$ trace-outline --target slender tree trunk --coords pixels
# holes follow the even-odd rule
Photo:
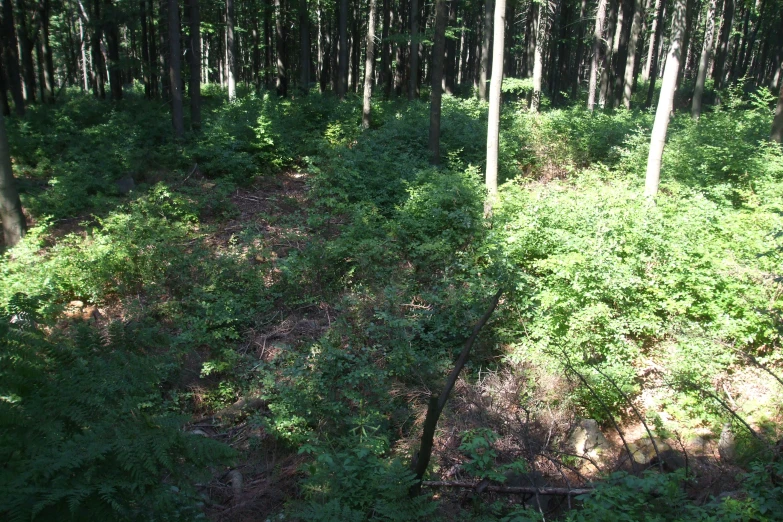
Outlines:
[[[629,63],[629,45],[637,10],[641,16],[641,0],[621,0],[622,14],[619,19],[616,35],[616,49],[614,54],[613,71],[612,107],[617,108],[623,103],[625,79],[625,71]],[[631,66],[634,59],[631,59]]]
[[[576,54],[573,69],[571,75],[572,79],[571,98],[575,100],[577,99],[579,95],[581,74],[580,76],[580,69],[583,58],[584,50],[584,44],[586,28],[585,18],[587,11],[587,0],[581,0],[581,4],[577,32],[577,41]]]
[[[419,9],[418,0],[411,0],[410,16],[411,30],[410,59],[409,92],[409,100],[413,100],[419,97],[418,75],[419,67],[419,37],[418,33]]]
[[[691,115],[693,119],[699,119],[702,108],[702,101],[710,60],[712,59],[713,49],[712,50],[715,24],[715,15],[717,7],[717,0],[710,0],[706,21],[704,37],[704,43],[702,49],[692,102]]]
[[[288,80],[286,72],[286,53],[285,44],[286,42],[283,17],[284,13],[281,0],[275,0],[275,24],[277,55],[277,73],[276,86],[277,94],[282,97],[287,96],[287,92]]]
[[[538,112],[542,93],[543,60],[544,61],[543,53],[545,47],[548,6],[548,0],[538,5],[536,20],[534,22],[534,34],[536,35],[535,54],[533,73],[533,93],[531,98],[530,107],[531,112]],[[494,61],[495,53],[493,45],[493,72],[497,66]],[[495,0],[498,6],[502,2],[505,4],[504,0]],[[495,20],[498,21],[496,6],[496,13]],[[497,28],[494,35],[497,36]]]
[[[102,19],[99,0],[95,0],[93,4],[93,32],[91,42],[92,64],[93,62],[92,75],[92,87],[94,95],[100,98],[105,98],[105,65],[103,55],[101,50],[102,30]]]
[[[455,90],[456,81],[457,59],[457,40],[451,37],[446,40],[446,53],[444,67],[444,82],[445,90],[448,94],[453,95]],[[448,19],[447,26],[453,29],[457,21],[457,4],[455,0],[448,1]]]
[[[603,43],[602,35],[605,18],[607,0],[599,0],[597,8],[592,49],[592,54],[588,92],[587,107],[589,111],[593,111],[595,106],[595,101],[597,86],[598,72],[601,50]]]
[[[650,148],[648,159],[644,195],[649,198],[654,198],[658,191],[662,158],[674,96],[676,90],[686,21],[686,0],[674,0],[674,4],[669,51],[651,137]]]
[[[310,35],[309,18],[307,0],[299,0],[299,15],[300,37],[300,89],[302,93],[307,94],[309,90],[310,78]]]
[[[607,27],[605,32],[607,40],[606,52],[603,57],[603,66],[601,74],[600,83],[599,104],[603,107],[607,107],[607,101],[610,100],[611,90],[611,77],[613,69],[612,65],[614,57],[616,53],[616,46],[619,40],[619,36],[617,35],[620,0],[610,0],[607,22]]]
[[[52,52],[50,41],[50,17],[51,7],[50,0],[42,0],[40,4],[40,16],[42,44],[42,51],[44,62],[44,81],[46,96],[46,100],[49,104],[54,102],[54,70]]]
[[[653,38],[650,44],[652,54],[650,58],[648,80],[649,82],[646,103],[647,107],[652,104],[658,72],[658,55],[657,48],[662,42],[662,37],[664,21],[663,17],[665,10],[665,2],[661,0],[657,0],[656,7],[656,18],[654,24],[654,31]]]
[[[339,44],[337,90],[338,98],[343,99],[347,91],[349,56],[347,28],[348,22],[348,0],[340,0],[339,19]]]
[[[2,9],[3,13],[2,26],[3,30],[0,39],[2,39],[2,58],[4,61],[7,74],[8,82],[15,108],[16,114],[21,117],[25,115],[25,106],[22,88],[22,81],[20,76],[18,50],[16,34],[14,24],[13,7],[12,0],[2,0]]]
[[[660,24],[659,23],[662,19],[663,0],[655,0],[655,6],[652,20],[651,33],[652,37],[648,43],[648,49],[647,56],[642,74],[642,81],[645,82],[649,81],[651,65],[654,58],[657,42],[656,37],[659,33],[658,28]]]
[[[272,8],[270,4],[269,5],[270,0],[264,0],[264,43],[264,82],[267,89],[271,89],[272,48],[272,20],[271,22]]]
[[[8,89],[2,57],[2,42],[0,42],[0,111],[3,116],[7,117],[11,114],[9,102],[7,94],[7,89]]]
[[[84,89],[85,91],[89,90],[89,69],[88,64],[87,41],[87,37],[84,30],[82,19],[83,18],[79,17],[79,22],[80,44],[82,68],[83,82]]]
[[[140,18],[142,34],[141,38],[142,56],[142,74],[145,92],[145,96],[149,99],[151,96],[150,69],[151,69],[149,48],[148,39],[148,30],[145,0],[140,0]]]
[[[190,54],[190,102],[191,124],[192,129],[196,131],[201,128],[201,58],[202,54],[201,47],[201,34],[200,11],[199,0],[189,0],[190,4],[190,30],[191,36],[190,41],[191,45]]]
[[[488,197],[485,206],[485,215],[490,214],[498,192],[498,173],[499,131],[501,91],[503,76],[506,0],[495,0],[494,34],[493,51],[493,68],[490,89],[487,146],[486,171],[485,183],[488,191]],[[545,12],[544,8],[539,12]]]
[[[179,22],[179,12],[177,0],[168,0],[168,16],[169,48],[170,52],[169,61],[170,86],[172,98],[172,120],[174,131],[175,139],[179,141],[184,138],[183,103],[183,99],[181,81],[181,56]]]
[[[783,144],[783,80],[781,83],[781,87],[774,117],[771,134],[771,140],[780,144]]]
[[[375,55],[374,53],[376,0],[370,0],[369,7],[369,15],[367,31],[366,49],[365,70],[363,100],[362,127],[365,129],[369,128],[371,123],[371,102],[373,82],[374,66]]]
[[[445,0],[436,0],[435,11],[435,27],[432,57],[433,65],[431,79],[431,94],[429,140],[430,163],[437,166],[440,162],[440,133],[442,90],[445,50],[445,32],[448,14]]]
[[[122,97],[122,85],[121,72],[119,67],[120,57],[120,48],[119,33],[116,20],[115,8],[111,0],[105,0],[104,21],[105,19],[105,31],[108,48],[109,63],[108,64],[110,88],[112,100],[119,101]]]
[[[236,58],[235,54],[236,50],[234,34],[235,23],[234,0],[226,0],[225,8],[226,28],[226,69],[228,93],[228,98],[230,102],[234,101],[237,95],[236,90]]]
[[[21,60],[23,85],[24,89],[23,93],[25,98],[26,103],[34,103],[36,99],[35,92],[36,85],[35,80],[35,72],[33,56],[34,46],[33,38],[31,38],[27,23],[27,9],[24,0],[17,0],[17,4],[18,14],[17,23],[19,50]]]
[[[483,31],[483,36],[481,50],[481,66],[479,84],[479,98],[485,101],[487,100],[487,83],[489,74],[490,62],[490,47],[492,32],[493,32],[492,23],[494,12],[494,6],[495,0],[485,0],[485,11]]]
[[[716,52],[712,78],[713,78],[715,91],[722,88],[726,61],[728,54],[728,47],[732,29],[734,14],[734,0],[724,0],[724,4],[722,24],[717,48]]]
[[[13,175],[9,144],[3,115],[0,115],[0,218],[2,222],[5,248],[15,246],[26,233],[26,223]]]
[[[630,37],[628,45],[626,65],[624,73],[622,102],[626,109],[630,109],[634,82],[634,78],[637,53],[636,50],[642,23],[642,0],[634,0],[634,7],[632,24]]]
[[[156,96],[160,94],[160,78],[157,59],[158,55],[158,50],[155,26],[155,21],[153,5],[154,5],[154,0],[147,0],[148,7],[149,33],[149,50],[150,56],[149,67],[150,83],[152,96]]]

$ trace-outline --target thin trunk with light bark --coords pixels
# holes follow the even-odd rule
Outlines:
[[[595,101],[597,86],[598,72],[601,50],[603,43],[602,34],[606,11],[607,0],[599,0],[597,8],[593,39],[591,64],[588,88],[588,94],[587,107],[589,111],[593,111],[595,106]]]
[[[363,100],[362,125],[365,129],[370,128],[371,118],[371,103],[375,56],[374,51],[375,29],[375,22],[376,0],[370,0],[369,5],[369,17],[367,31],[366,49],[365,70]]]
[[[236,98],[236,65],[234,32],[235,26],[234,0],[226,0],[226,63],[227,61],[226,71],[228,94],[229,101],[234,101]]]
[[[487,101],[487,86],[490,64],[490,47],[492,31],[492,22],[494,11],[494,0],[486,0],[482,42],[481,49],[479,87],[479,99]]]
[[[543,55],[545,47],[547,23],[548,1],[537,5],[537,15],[534,24],[534,32],[536,36],[534,56],[533,79],[533,91],[530,104],[530,112],[538,112],[540,104],[542,93],[543,61],[544,59]],[[493,64],[496,51],[493,46]],[[497,6],[496,8],[495,19],[497,23]],[[493,81],[495,76],[494,73],[495,67],[493,67]],[[500,0],[496,0],[496,4],[500,4]],[[497,28],[495,33],[497,36]]]
[[[495,0],[493,59],[494,64],[490,86],[487,144],[486,173],[485,181],[488,193],[488,197],[485,207],[485,215],[490,213],[498,191],[497,182],[498,168],[499,130],[501,94],[503,75],[505,26],[505,16],[506,0]]]
[[[674,0],[670,45],[652,132],[648,158],[644,193],[646,197],[653,198],[657,195],[660,179],[661,163],[674,96],[676,90],[686,22],[686,0]]]
[[[697,119],[700,117],[702,106],[702,101],[706,80],[707,73],[713,52],[713,40],[715,24],[715,17],[717,6],[717,0],[710,0],[706,21],[704,41],[700,58],[692,103],[691,114],[692,118]]]
[[[630,109],[633,90],[636,60],[637,54],[636,50],[641,29],[643,14],[643,7],[642,0],[634,0],[634,6],[633,17],[630,36],[628,46],[623,82],[622,103],[625,108]]]
[[[181,81],[181,56],[179,22],[179,13],[177,0],[168,0],[169,51],[170,49],[169,63],[170,85],[172,101],[172,121],[176,140],[182,140],[184,136],[183,105],[183,99]]]
[[[191,123],[192,129],[198,130],[201,126],[201,49],[200,9],[199,0],[189,0],[190,4],[190,43],[191,47],[190,52],[190,101]]]
[[[348,49],[347,22],[348,24],[348,0],[340,0],[339,17],[339,43],[338,62],[337,87],[337,94],[338,98],[343,99],[347,91],[349,50]]]
[[[442,91],[445,51],[445,32],[448,14],[445,0],[436,0],[435,13],[434,42],[432,52],[431,96],[429,138],[430,163],[437,166],[440,161],[440,134]]]
[[[419,40],[418,29],[419,7],[418,0],[411,0],[410,16],[411,26],[410,61],[409,90],[409,100],[417,99],[419,95],[418,81],[419,61]]]

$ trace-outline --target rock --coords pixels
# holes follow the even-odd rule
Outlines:
[[[232,470],[227,474],[227,478],[232,487],[232,492],[235,502],[241,497],[243,486],[243,478],[241,473],[237,470]]]
[[[718,443],[718,450],[721,460],[729,462],[733,460],[736,456],[736,444],[732,428],[731,423],[724,423]]]
[[[569,439],[569,444],[577,455],[585,455],[592,458],[598,457],[604,451],[609,447],[608,442],[600,430],[596,421],[592,419],[583,419],[574,431]]]
[[[84,302],[79,300],[75,300],[68,303],[68,307],[73,308],[78,308],[80,309],[84,307]]]
[[[196,435],[205,437],[209,437],[207,433],[206,432],[202,430],[197,428],[198,429],[191,430],[189,433],[193,435]]]
[[[669,449],[661,452],[660,457],[666,471],[673,472],[686,467],[687,462],[680,452],[672,449]]]
[[[82,319],[86,321],[93,319],[97,320],[100,319],[101,315],[98,309],[95,305],[88,305],[82,309]]]
[[[134,179],[130,176],[126,176],[115,182],[115,185],[120,194],[125,195],[129,193],[135,189],[135,183]]]
[[[692,452],[696,454],[703,454],[706,450],[707,444],[707,440],[703,437],[697,435],[688,439],[686,443],[690,450]]]
[[[628,444],[628,448],[632,455],[634,461],[639,464],[648,464],[654,460],[657,456],[656,449],[663,460],[663,454],[669,451],[672,451],[670,446],[659,439],[643,438]]]

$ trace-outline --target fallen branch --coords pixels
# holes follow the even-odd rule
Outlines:
[[[523,487],[511,487],[492,485],[488,485],[482,490],[506,494],[531,494],[548,495],[573,496],[588,494],[592,493],[593,488],[571,488],[549,487],[535,487],[531,486]],[[433,488],[457,488],[476,489],[479,483],[463,481],[423,481],[421,486]]]

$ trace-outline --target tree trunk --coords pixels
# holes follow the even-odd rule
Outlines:
[[[303,94],[309,93],[310,75],[310,35],[309,18],[307,0],[299,0],[299,14],[300,36],[300,89]]]
[[[178,3],[177,0],[168,0],[168,24],[169,48],[170,52],[169,61],[170,86],[172,99],[172,120],[175,138],[178,142],[184,138],[183,99],[181,81],[181,58]]]
[[[149,99],[151,96],[150,69],[151,69],[149,48],[148,39],[148,30],[145,0],[140,0],[140,17],[142,36],[141,48],[142,52],[142,75],[145,92],[145,96]]]
[[[160,92],[158,63],[157,62],[158,50],[156,40],[155,24],[154,12],[153,8],[154,0],[148,0],[149,39],[150,43],[149,48],[150,57],[149,68],[151,92],[153,96],[157,96]]]
[[[771,140],[779,144],[783,144],[783,81],[781,81],[781,87],[778,100],[772,127],[771,136]]]
[[[501,90],[503,78],[505,16],[506,0],[495,0],[494,36],[493,49],[493,67],[490,91],[487,141],[486,175],[485,183],[489,194],[485,206],[485,214],[491,213],[492,207],[497,196],[498,188],[498,161]],[[545,12],[544,8],[538,12]]]
[[[2,24],[2,34],[0,34],[0,39],[2,39],[2,58],[4,62],[9,86],[14,104],[16,114],[21,117],[25,115],[25,105],[22,90],[22,82],[19,67],[18,47],[14,24],[13,9],[13,5],[11,0],[2,0],[2,9],[3,13]]]
[[[271,89],[272,48],[272,21],[271,23],[272,8],[270,4],[269,5],[270,0],[264,0],[264,43],[264,81],[266,89]]]
[[[2,42],[0,42],[0,111],[4,117],[10,116],[10,107],[7,94],[7,89],[8,89],[5,72],[3,65],[2,54]]]
[[[79,19],[80,46],[83,81],[83,86],[85,91],[89,90],[89,74],[87,46],[87,37],[85,33],[81,15]]]
[[[620,17],[617,30],[616,47],[614,55],[613,70],[613,98],[612,107],[615,108],[619,107],[623,101],[625,80],[625,71],[629,63],[629,44],[637,12],[641,13],[641,0],[624,0],[621,2],[622,14]],[[631,66],[633,61],[631,58]]]
[[[105,0],[104,20],[105,22],[105,31],[108,48],[109,61],[108,66],[111,96],[112,100],[117,101],[122,98],[122,83],[120,67],[120,50],[119,31],[117,26],[115,8],[111,0]]]
[[[577,32],[577,41],[576,54],[573,69],[571,75],[572,79],[571,98],[575,100],[578,99],[580,87],[580,69],[583,58],[585,33],[586,29],[585,18],[587,10],[587,0],[581,0],[581,4]]]
[[[670,45],[652,132],[647,166],[644,196],[654,198],[658,191],[662,158],[674,95],[676,90],[686,21],[686,0],[674,0]]]
[[[485,0],[485,11],[483,31],[483,36],[481,50],[481,66],[479,84],[479,99],[487,101],[487,86],[490,64],[490,47],[492,32],[492,21],[494,13],[494,0]]]
[[[276,66],[277,75],[276,78],[276,89],[279,96],[283,97],[287,96],[287,87],[288,82],[286,70],[285,27],[283,19],[284,13],[281,0],[275,0],[275,16]]]
[[[99,0],[95,0],[93,4],[94,9],[93,14],[93,32],[91,42],[92,64],[93,62],[92,76],[92,87],[94,95],[101,98],[105,98],[105,63],[101,49],[102,31],[102,20]]]
[[[692,102],[691,115],[693,119],[699,119],[702,108],[702,101],[706,80],[707,73],[713,52],[713,41],[715,22],[715,15],[717,7],[717,0],[710,0],[706,21],[704,37],[704,43],[702,49]]]
[[[418,0],[411,0],[410,16],[411,30],[410,59],[409,90],[409,100],[413,100],[419,97],[418,75],[419,67],[419,40],[418,29],[419,9]]]
[[[435,11],[435,28],[432,55],[431,96],[429,138],[430,163],[437,166],[440,161],[440,133],[442,90],[445,50],[445,32],[448,14],[445,0],[436,0]]]
[[[531,98],[530,107],[531,112],[538,112],[542,93],[543,59],[544,61],[543,53],[545,48],[548,6],[548,0],[538,5],[536,18],[534,22],[533,29],[536,36],[535,51],[535,57],[533,71],[533,93]],[[495,77],[494,71],[499,65],[494,62],[497,52],[493,46],[493,81]],[[498,8],[496,7],[495,21],[498,21]],[[504,0],[495,0],[498,5],[501,3],[505,4]],[[497,26],[495,32],[495,37],[497,37]]]
[[[50,15],[51,7],[50,0],[42,0],[40,6],[42,48],[44,64],[44,80],[46,100],[49,104],[54,102],[54,70],[52,52],[50,41]]]
[[[616,46],[619,41],[619,34],[616,34],[619,27],[618,18],[620,13],[619,6],[620,0],[610,0],[606,31],[607,45],[606,52],[603,58],[603,66],[601,74],[600,83],[599,105],[606,107],[611,95],[611,77],[613,69],[612,65],[614,57],[616,53]]]
[[[630,38],[628,44],[626,64],[624,73],[622,101],[625,108],[630,110],[631,106],[632,91],[634,83],[634,76],[636,69],[637,46],[642,23],[642,0],[635,0]]]
[[[234,0],[226,0],[225,8],[226,28],[226,71],[228,94],[229,101],[232,102],[236,99],[236,58],[235,54],[236,50],[234,34],[235,23]],[[276,7],[280,1],[276,0]]]
[[[457,40],[452,36],[446,40],[446,51],[444,67],[445,90],[448,94],[453,95],[455,91],[457,64]],[[447,26],[453,29],[457,21],[457,3],[453,0],[448,1],[448,19]]]
[[[371,103],[375,57],[374,53],[376,0],[369,0],[369,15],[367,31],[366,49],[365,70],[363,100],[362,125],[365,130],[370,127],[371,119]]]
[[[0,220],[2,220],[4,241],[5,247],[14,247],[26,233],[26,223],[13,175],[9,144],[4,120],[4,116],[0,115]]]
[[[201,92],[200,88],[201,82],[201,36],[200,11],[199,0],[188,0],[190,3],[190,32],[191,36],[190,41],[191,45],[190,54],[190,98],[191,128],[196,131],[200,129],[201,125]]]
[[[23,91],[26,103],[34,103],[36,98],[35,93],[36,84],[35,79],[35,72],[33,56],[34,46],[33,40],[30,36],[29,30],[27,24],[27,9],[24,0],[17,0],[18,15],[17,22],[19,49],[22,67]]]
[[[731,35],[734,13],[734,0],[724,0],[723,19],[717,48],[716,52],[712,78],[713,78],[715,91],[722,88],[725,66],[728,53],[729,40]]]
[[[665,2],[662,0],[656,0],[656,16],[654,24],[654,33],[652,41],[650,42],[649,71],[648,80],[649,82],[646,103],[646,107],[652,104],[654,92],[658,71],[658,54],[657,49],[662,40],[663,27],[664,23],[663,16],[665,9]]]
[[[652,37],[648,43],[647,55],[642,73],[642,81],[645,82],[649,81],[651,65],[655,54],[656,39],[656,35],[659,34],[658,28],[660,19],[662,21],[661,11],[663,8],[663,0],[655,0],[655,6],[652,20],[651,33]]]
[[[588,94],[587,107],[589,111],[593,111],[595,106],[595,99],[597,87],[598,70],[601,51],[603,44],[602,32],[605,19],[606,7],[607,0],[599,0],[597,8],[594,31],[592,50],[592,54],[589,83],[588,88]]]
[[[339,43],[338,66],[337,91],[338,98],[343,99],[347,90],[349,59],[348,38],[347,34],[348,14],[348,0],[340,0],[339,19]]]

